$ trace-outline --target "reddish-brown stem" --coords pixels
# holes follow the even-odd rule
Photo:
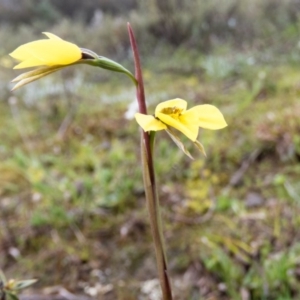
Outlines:
[[[164,248],[159,207],[159,203],[156,188],[155,176],[153,160],[149,134],[143,131],[141,142],[141,149],[143,165],[143,173],[145,190],[150,219],[151,230],[155,249],[158,272],[163,296],[163,300],[172,300],[172,293],[167,270],[167,265]],[[135,63],[135,75],[137,82],[136,88],[138,93],[136,93],[139,107],[139,112],[143,114],[147,114],[147,108],[145,98],[143,79],[140,60],[137,44],[130,24],[128,24],[128,30]]]
[[[139,53],[137,45],[133,31],[129,23],[128,24],[128,29],[130,41],[134,57],[135,67],[135,76],[137,81],[136,94],[139,108],[139,112],[143,114],[147,114],[147,108],[146,104],[144,86],[141,66]],[[155,178],[153,164],[151,148],[149,134],[145,132],[143,132],[143,138],[145,145],[146,150],[149,169],[149,173],[151,182],[154,186],[155,184]]]
[[[145,98],[144,86],[142,73],[140,59],[136,41],[134,35],[133,31],[129,23],[128,24],[128,29],[130,41],[134,57],[135,67],[135,75],[138,83],[137,88],[137,97],[139,108],[139,112],[143,114],[147,114],[147,110]]]

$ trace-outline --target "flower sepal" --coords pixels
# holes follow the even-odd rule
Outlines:
[[[197,139],[194,143],[198,150],[206,157],[207,156],[203,145],[202,145]]]
[[[52,66],[50,67],[41,67],[37,69],[26,72],[21,74],[15,78],[11,81],[13,83],[18,82],[12,89],[11,91],[13,91],[29,83],[37,80],[45,76],[64,68],[64,66]]]
[[[177,135],[168,128],[167,130],[166,128],[166,131],[173,141],[178,147],[181,151],[191,159],[194,160],[193,156],[192,156],[188,150],[184,145]]]

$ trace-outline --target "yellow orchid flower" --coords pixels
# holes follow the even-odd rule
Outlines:
[[[74,44],[66,41],[53,34],[48,32],[43,33],[49,38],[30,42],[20,46],[9,55],[20,62],[20,63],[13,68],[18,69],[34,67],[38,67],[38,68],[22,74],[15,78],[12,82],[19,82],[14,86],[13,90],[47,75],[71,65],[78,64],[87,64],[99,67],[113,71],[127,74],[134,82],[136,81],[133,75],[129,71],[119,64],[107,58],[100,56],[93,52],[87,49],[81,48]]]
[[[13,90],[47,75],[73,64],[86,63],[85,59],[93,60],[98,57],[96,54],[88,50],[80,48],[75,44],[68,42],[49,32],[43,32],[49,38],[30,42],[20,46],[10,54],[10,56],[21,62],[13,68],[18,69],[34,67],[38,67],[37,69],[24,73],[12,80],[12,82],[18,82],[12,90]]]
[[[137,123],[142,127],[145,132],[152,131],[166,130],[170,135],[169,127],[173,127],[182,133],[196,144],[200,150],[204,153],[204,148],[200,143],[196,141],[200,127],[207,129],[216,130],[221,129],[227,126],[227,124],[222,114],[219,109],[212,105],[207,104],[195,106],[187,110],[187,103],[185,100],[177,98],[172,100],[166,101],[158,104],[155,110],[155,116],[136,113],[135,116]],[[172,139],[183,149],[181,143],[175,135],[171,133],[172,135]]]
[[[27,43],[19,47],[10,54],[10,56],[20,61],[22,61],[13,68],[15,69],[19,69],[31,67],[42,66],[49,66],[47,67],[58,65],[62,66],[69,65],[78,61],[82,58],[82,52],[80,48],[76,45],[72,43],[66,41],[51,33],[45,32],[44,33],[48,38]]]

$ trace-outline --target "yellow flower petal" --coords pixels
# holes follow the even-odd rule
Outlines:
[[[29,59],[25,60],[20,63],[13,68],[14,69],[19,69],[26,68],[30,67],[39,66],[43,64],[43,62],[37,59]]]
[[[18,65],[14,67],[16,69],[39,66],[69,65],[81,59],[81,51],[79,47],[74,44],[68,42],[61,39],[50,33],[45,34],[51,39],[44,40],[40,40],[28,43],[21,46],[11,53],[10,56],[22,62]]]
[[[198,117],[198,112],[197,110],[189,109],[180,115],[180,121],[184,124],[191,124],[189,123],[197,124],[199,127],[198,123],[199,115]]]
[[[199,128],[197,123],[186,123],[184,119],[184,122],[182,122],[181,118],[177,119],[175,119],[168,115],[161,113],[157,113],[157,117],[164,123],[169,126],[173,127],[181,132],[193,141],[195,141],[198,135]]]
[[[204,128],[208,129],[215,130],[221,129],[227,126],[227,124],[222,114],[219,109],[212,105],[206,104],[204,105],[199,105],[194,107],[187,111],[186,111],[185,115],[191,112],[197,113],[198,117],[198,126]]]
[[[175,99],[166,101],[159,104],[157,106],[155,110],[155,115],[157,118],[157,114],[163,111],[164,109],[175,108],[182,110],[183,112],[185,111],[187,106],[187,102],[185,100],[178,98]]]
[[[55,35],[51,33],[47,32],[43,32],[43,34],[44,34],[50,39],[58,40],[62,40],[62,39]]]
[[[145,132],[152,131],[156,131],[163,130],[167,129],[167,126],[157,119],[150,115],[145,115],[140,113],[136,113],[135,116],[135,118],[138,124],[142,127]]]

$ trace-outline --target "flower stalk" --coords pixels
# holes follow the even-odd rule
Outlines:
[[[141,152],[143,175],[144,185],[148,211],[149,212],[151,232],[153,238],[156,256],[157,268],[162,291],[163,300],[172,300],[172,293],[167,268],[167,262],[164,248],[164,244],[162,230],[162,226],[159,201],[157,192],[153,159],[153,149],[155,132],[148,133],[142,130],[141,137]],[[128,30],[135,63],[135,75],[137,82],[136,89],[137,89],[136,93],[139,107],[139,112],[146,115],[147,111],[141,66],[138,49],[133,30],[128,22]]]

